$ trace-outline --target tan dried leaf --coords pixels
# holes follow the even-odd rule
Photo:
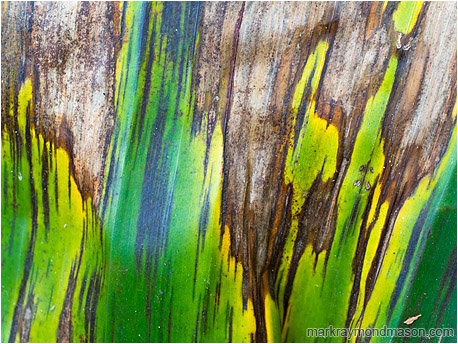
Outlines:
[[[411,317],[404,321],[404,324],[410,325],[411,324],[416,321],[416,320],[422,316],[420,313],[419,315]]]

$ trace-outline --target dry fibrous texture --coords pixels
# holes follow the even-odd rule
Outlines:
[[[84,196],[92,196],[98,204],[102,189],[106,154],[115,120],[114,103],[116,52],[119,47],[119,14],[115,10],[115,3],[104,3],[88,2],[58,3],[33,2],[20,4],[10,3],[3,6],[10,7],[3,26],[7,31],[3,33],[3,55],[7,60],[2,63],[4,74],[8,74],[7,70],[13,68],[24,77],[33,77],[35,90],[34,97],[33,120],[37,131],[41,132],[47,139],[54,140],[69,152],[72,160],[70,168],[74,170],[74,176]]]

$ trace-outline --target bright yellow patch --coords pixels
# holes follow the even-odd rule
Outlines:
[[[416,22],[419,13],[423,5],[423,1],[401,1],[393,15],[394,24],[395,30],[402,33],[406,35],[411,32]]]

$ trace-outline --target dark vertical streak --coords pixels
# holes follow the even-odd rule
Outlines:
[[[198,333],[199,325],[200,315],[201,309],[200,311],[201,300],[201,296],[199,296],[199,300],[198,305],[199,305],[199,309],[197,309],[196,320],[196,324],[193,336],[193,342],[196,343],[198,342]]]
[[[96,277],[94,272],[91,277],[88,288],[86,296],[86,300],[84,309],[85,317],[84,325],[85,329],[86,337],[86,342],[89,342],[89,326],[90,322],[91,306],[91,301],[94,290],[95,279]],[[116,317],[112,316],[112,320]]]
[[[101,285],[101,276],[97,274],[96,277],[95,288],[94,292],[92,296],[91,312],[90,323],[90,342],[95,342],[96,317],[96,313],[97,309],[99,296]]]
[[[439,290],[444,290],[446,281],[448,280],[448,286],[446,290],[445,294],[436,319],[435,326],[438,327],[442,324],[444,316],[448,307],[453,296],[456,292],[457,282],[457,268],[456,264],[457,258],[457,245],[449,257],[445,271],[444,271]],[[440,293],[437,297],[439,298]]]
[[[353,284],[347,311],[347,316],[345,324],[345,328],[349,328],[357,307],[357,302],[360,290],[360,285],[365,256],[368,242],[370,238],[371,232],[378,218],[378,211],[376,211],[376,217],[372,221],[367,230],[366,229],[368,221],[368,217],[372,204],[375,189],[372,188],[367,201],[364,211],[363,218],[360,229],[356,251],[353,260]]]
[[[203,252],[205,243],[205,239],[208,221],[210,204],[209,200],[209,196],[211,192],[211,183],[209,189],[206,191],[202,209],[199,216],[199,221],[198,238],[196,248],[196,254],[194,271],[193,290],[193,298],[194,300],[197,274],[198,267],[199,251]],[[210,178],[211,180],[211,175]]]
[[[300,214],[296,240],[294,244],[290,267],[287,273],[287,279],[284,292],[283,303],[284,311],[282,324],[283,328],[286,324],[287,310],[289,305],[289,301],[292,293],[294,279],[298,268],[299,262],[306,246],[310,230],[310,226],[307,222],[307,205],[313,201],[312,198],[315,194],[321,181],[323,171],[323,167],[316,177],[308,192],[302,209]]]
[[[54,179],[54,197],[56,205],[56,211],[58,214],[59,210],[59,201],[58,192],[59,188],[58,185],[59,185],[58,181],[57,162],[57,150],[55,147],[53,152],[54,154],[55,167],[54,172],[55,170]],[[55,130],[54,132],[54,137],[56,137]],[[53,147],[53,145],[50,146]]]
[[[230,61],[228,81],[227,100],[225,111],[222,121],[223,145],[223,183],[222,188],[221,217],[221,239],[224,233],[226,220],[225,217],[227,206],[227,192],[229,177],[229,167],[226,161],[226,157],[228,153],[228,148],[226,143],[227,131],[227,125],[232,103],[232,93],[234,86],[234,75],[237,55],[241,24],[245,8],[245,3],[243,1],[235,27],[232,48],[232,56]]]
[[[31,194],[32,216],[31,234],[28,248],[25,261],[23,275],[19,289],[19,293],[13,315],[9,339],[9,342],[15,342],[17,332],[19,319],[22,315],[22,311],[25,295],[27,284],[29,278],[31,266],[32,265],[37,231],[37,216],[38,212],[37,205],[37,201],[35,191],[35,186],[33,174],[32,153],[32,144],[30,132],[30,103],[29,101],[26,114],[26,133],[25,131],[27,159],[30,167],[29,179]]]
[[[173,300],[174,294],[173,285],[172,287],[171,294],[169,304],[168,324],[167,329],[167,342],[170,343],[171,341],[171,334],[172,322],[172,318]]]
[[[73,341],[72,334],[72,310],[74,293],[81,265],[84,249],[84,244],[86,236],[86,233],[83,227],[82,240],[81,238],[80,251],[78,261],[75,258],[75,263],[73,264],[69,275],[67,287],[62,309],[59,319],[58,329],[57,334],[57,342],[69,342]]]
[[[49,178],[48,155],[48,150],[45,142],[43,146],[42,159],[42,187],[43,193],[42,197],[43,205],[44,223],[45,227],[45,239],[47,242],[47,237],[49,229],[49,201],[48,184]]]
[[[401,270],[396,282],[395,288],[392,293],[390,299],[389,308],[387,311],[387,322],[389,322],[393,313],[396,304],[403,289],[407,279],[409,270],[415,257],[415,252],[417,248],[420,237],[423,231],[427,230],[424,226],[429,210],[430,210],[432,201],[434,197],[434,191],[431,196],[427,205],[422,209],[412,230],[402,264]],[[425,237],[427,236],[425,232]]]
[[[234,86],[234,75],[237,56],[238,46],[240,33],[240,29],[243,16],[245,8],[245,2],[243,2],[239,14],[235,27],[233,42],[232,47],[232,57],[230,61],[228,82],[227,99],[226,107],[223,120],[223,126],[222,130],[224,137],[224,142],[226,137],[226,129],[229,118],[230,111],[232,103],[232,94]]]
[[[155,38],[155,31],[154,28],[149,40],[149,50],[147,59],[145,80],[142,93],[143,95],[140,112],[139,116],[135,116],[136,119],[133,125],[132,131],[132,135],[137,134],[136,142],[141,143],[141,138],[144,131],[143,126],[149,96],[150,96],[152,68],[155,57],[154,53],[155,43],[154,36]],[[145,13],[142,19],[142,37],[140,51],[140,62],[146,57],[146,46],[148,38],[149,25],[151,18],[151,3],[146,3]],[[136,147],[135,156],[138,156],[139,143]],[[155,27],[156,17],[153,17],[153,28]],[[138,127],[138,133],[136,132]]]
[[[82,280],[80,289],[80,293],[78,299],[79,303],[78,308],[78,313],[80,313],[82,304],[83,304],[84,294],[86,290],[87,279],[88,277],[88,273],[86,270]]]
[[[232,306],[230,310],[229,327],[229,337],[228,342],[231,343],[232,343],[233,324],[233,308]]]
[[[72,329],[71,314],[72,302],[75,280],[76,260],[72,265],[68,279],[67,287],[61,313],[59,319],[58,329],[56,342],[72,342]]]

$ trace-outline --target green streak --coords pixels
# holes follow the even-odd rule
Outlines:
[[[242,302],[242,270],[229,256],[229,239],[221,240],[220,217],[223,153],[223,141],[220,116],[209,141],[207,114],[203,114],[201,128],[192,134],[194,95],[191,90],[194,52],[199,40],[195,22],[197,8],[195,4],[154,4],[150,10],[146,4],[126,3],[125,35],[118,61],[117,79],[117,123],[107,166],[103,208],[104,228],[107,257],[105,283],[97,315],[98,324],[97,333],[99,341],[132,341],[136,342],[163,341],[229,341],[249,341],[254,322],[252,306],[248,303],[246,311]],[[147,37],[141,27],[149,23]],[[208,163],[203,166],[208,149]],[[145,43],[140,47],[141,37]]]
[[[314,253],[311,246],[307,247],[300,261],[294,284],[290,302],[291,306],[286,320],[287,326],[283,333],[289,335],[283,339],[289,341],[310,340],[314,338],[307,338],[307,328],[317,328],[330,326],[339,327],[344,327],[347,314],[347,307],[352,287],[352,261],[358,239],[358,233],[355,229],[360,227],[362,219],[362,212],[367,202],[368,192],[364,192],[364,187],[367,182],[373,185],[375,179],[380,172],[383,165],[383,153],[380,157],[380,139],[379,132],[382,120],[391,91],[397,66],[397,58],[391,57],[383,81],[375,96],[369,99],[365,111],[364,118],[357,136],[348,171],[342,184],[337,203],[338,208],[336,230],[325,272],[324,267],[325,252],[320,253],[317,258],[316,268]],[[359,169],[370,161],[375,168],[373,174],[369,173],[363,176]],[[349,221],[355,203],[359,198],[359,203],[356,219],[350,228]],[[298,320],[307,323],[307,327],[299,325]],[[376,164],[371,160],[371,156],[377,156]],[[322,141],[320,146],[325,147],[328,142]],[[360,186],[353,186],[357,180],[361,182]],[[334,311],[328,311],[331,304]],[[326,338],[318,339],[324,341]]]

